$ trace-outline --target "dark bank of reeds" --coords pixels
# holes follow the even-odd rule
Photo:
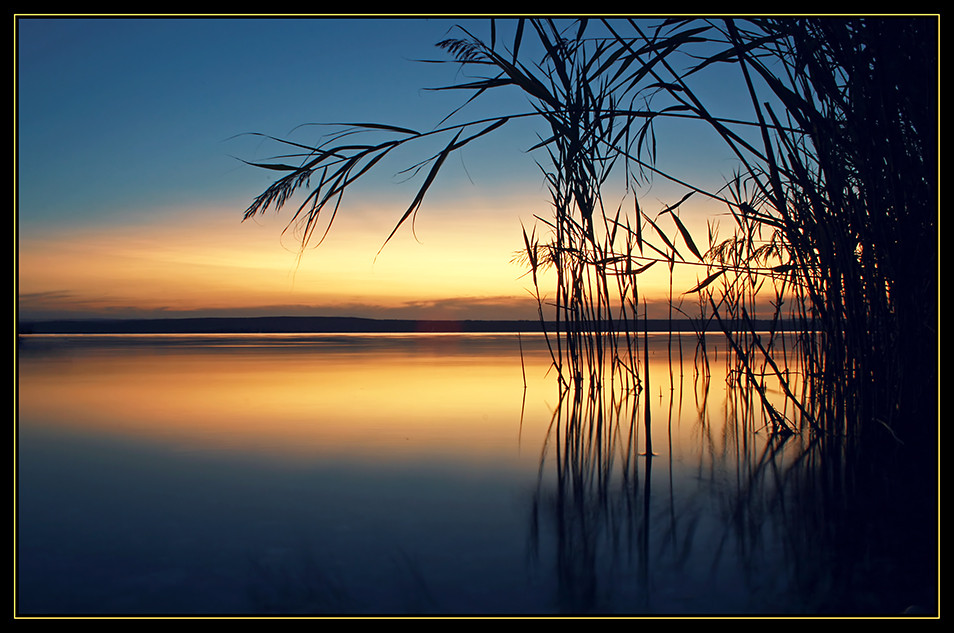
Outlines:
[[[804,427],[843,438],[881,433],[902,444],[929,444],[934,434],[937,369],[937,21],[916,18],[663,20],[656,24],[634,20],[580,20],[560,25],[548,19],[492,21],[488,41],[464,31],[438,44],[471,80],[440,89],[470,92],[472,101],[488,91],[513,88],[525,93],[532,110],[458,123],[423,132],[397,126],[365,123],[345,125],[319,146],[282,141],[295,152],[286,159],[256,165],[285,173],[248,208],[246,217],[285,203],[300,187],[311,187],[292,219],[305,245],[333,220],[345,190],[393,151],[412,142],[444,137],[440,150],[408,170],[425,172],[423,184],[393,230],[416,214],[449,155],[520,117],[542,120],[538,161],[551,194],[552,213],[537,216],[547,239],[525,233],[526,259],[536,282],[538,269],[552,266],[557,287],[538,295],[542,319],[554,321],[553,358],[564,380],[576,380],[609,358],[620,371],[638,372],[639,275],[654,267],[699,266],[699,285],[686,291],[699,296],[699,323],[722,324],[746,382],[759,390],[772,378],[797,406],[797,419],[775,416],[777,429],[789,433]],[[740,169],[719,192],[707,190],[656,167],[656,125],[674,120],[706,125],[736,158]],[[734,222],[733,236],[720,240],[711,228],[706,250],[699,249],[680,215],[680,205],[691,196],[717,201]],[[654,213],[605,200],[614,186],[637,187],[652,177],[680,184],[687,192],[681,200]],[[750,106],[747,115],[719,116],[693,86],[713,70],[727,73]],[[778,330],[761,337],[745,326],[766,296],[775,311],[760,318],[796,320],[802,334],[786,338]],[[384,140],[358,141],[358,133],[384,134]],[[511,29],[505,42],[499,26]]]
[[[554,21],[542,19],[490,21],[490,37],[483,40],[462,29],[438,45],[469,79],[440,89],[469,93],[469,101],[495,90],[514,89],[526,95],[530,110],[454,124],[455,112],[429,132],[375,123],[344,124],[317,146],[281,140],[294,153],[282,159],[255,165],[285,174],[251,203],[245,217],[285,204],[300,187],[309,189],[291,220],[305,245],[331,224],[346,190],[399,147],[441,139],[439,149],[407,171],[423,173],[423,183],[393,229],[413,218],[450,155],[520,118],[540,121],[539,142],[532,148],[549,189],[552,209],[524,234],[525,258],[534,283],[542,322],[554,323],[548,339],[561,382],[597,390],[609,374],[627,375],[640,389],[640,276],[651,269],[696,267],[698,284],[680,292],[697,306],[670,303],[703,331],[721,329],[731,352],[737,386],[754,391],[779,435],[807,432],[821,441],[858,443],[911,457],[909,462],[930,467],[936,451],[938,366],[937,87],[938,22],[933,17],[815,18]],[[691,183],[657,161],[657,127],[676,123],[710,131],[735,158],[738,169],[718,191]],[[705,243],[693,235],[681,213],[688,199],[717,203],[732,220],[731,235],[721,238],[712,222]],[[659,210],[641,209],[633,192],[653,179],[677,184],[686,194]],[[711,72],[747,106],[728,117],[709,106],[705,85]],[[694,354],[704,369],[710,354],[701,335]],[[540,287],[542,270],[552,270],[555,288]],[[773,390],[785,394],[784,406],[768,397]],[[932,472],[924,471],[925,486],[933,486]],[[794,334],[780,324],[797,323]]]

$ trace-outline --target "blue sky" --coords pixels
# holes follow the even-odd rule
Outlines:
[[[521,269],[508,261],[521,244],[520,223],[547,212],[548,197],[539,170],[523,151],[536,141],[531,127],[516,124],[468,149],[448,167],[418,217],[417,238],[405,230],[376,262],[374,255],[413,195],[415,183],[402,183],[393,174],[407,163],[391,165],[345,200],[349,215],[328,245],[306,254],[299,266],[294,240],[282,235],[283,215],[241,223],[242,211],[275,175],[245,165],[240,161],[266,158],[280,149],[248,131],[315,142],[322,127],[296,127],[306,123],[354,121],[385,122],[427,130],[463,100],[465,95],[422,90],[456,82],[455,66],[420,63],[414,60],[447,58],[434,45],[457,23],[486,38],[488,20],[426,19],[71,18],[21,17],[17,21],[17,212],[19,309],[21,317],[295,313],[436,318],[534,316]],[[663,154],[688,173],[705,168],[708,177],[721,178],[733,165],[697,136],[675,136]],[[464,118],[527,110],[524,98],[503,92],[470,108]],[[677,200],[683,192],[660,183],[641,194],[650,208]]]
[[[442,112],[434,95],[421,93],[420,88],[447,76],[446,69],[411,61],[415,58],[438,56],[434,45],[452,24],[447,20],[213,19],[22,19],[18,24],[18,157],[23,228],[62,222],[83,223],[133,211],[140,201],[180,203],[186,198],[232,196],[242,201],[266,184],[270,174],[243,167],[234,157],[248,158],[263,144],[256,138],[233,138],[246,131],[284,136],[301,123],[349,120],[393,120],[415,125],[433,125]]]

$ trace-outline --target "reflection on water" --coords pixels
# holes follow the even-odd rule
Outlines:
[[[300,336],[248,337],[75,337],[63,353],[43,354],[52,341],[31,340],[28,348],[21,363],[20,399],[32,425],[104,433],[197,450],[224,450],[304,460],[334,456],[381,461],[421,458],[488,459],[484,452],[504,460],[515,450],[513,418],[521,403],[521,367],[508,338],[505,345],[493,337],[405,336],[370,335],[317,338]]]
[[[20,340],[18,375],[18,613],[91,613],[466,613],[898,613],[928,594],[936,575],[922,557],[905,566],[885,543],[906,540],[887,507],[863,515],[826,481],[842,471],[810,462],[799,437],[773,438],[753,403],[725,387],[725,374],[701,374],[668,353],[666,336],[651,337],[651,387],[641,391],[632,383],[560,393],[542,340],[532,335],[116,336],[26,337]]]

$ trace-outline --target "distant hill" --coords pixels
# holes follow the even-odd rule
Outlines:
[[[469,321],[374,319],[346,317],[312,317],[287,316],[283,317],[212,317],[114,320],[106,319],[39,321],[20,323],[19,334],[62,333],[365,333],[388,332],[477,332],[500,331],[540,331],[540,323],[535,321]]]
[[[213,317],[146,319],[103,319],[35,321],[18,323],[18,334],[118,334],[189,333],[193,334],[276,333],[353,333],[522,332],[541,332],[541,324],[534,320],[431,320],[375,319],[348,317],[314,317],[284,316],[280,317]],[[650,319],[647,324],[649,331],[669,331],[671,325],[673,331],[695,332],[691,322],[683,320]],[[767,330],[770,322],[755,322]],[[710,325],[709,330],[717,326]]]

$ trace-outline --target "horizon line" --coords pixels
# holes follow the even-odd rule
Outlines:
[[[129,318],[97,317],[17,320],[17,335],[46,334],[142,334],[165,333],[199,334],[312,333],[316,334],[347,333],[376,333],[505,332],[542,331],[557,326],[554,320],[524,319],[422,319],[324,316],[214,316],[210,317],[175,317]],[[634,330],[696,332],[699,321],[684,317],[671,319],[665,318],[639,319]],[[603,320],[603,324],[622,331],[621,322],[614,320]],[[772,323],[773,319],[751,319],[753,324]],[[792,326],[792,320],[780,319],[777,323],[784,326]],[[710,320],[706,324],[706,331],[715,331]]]

